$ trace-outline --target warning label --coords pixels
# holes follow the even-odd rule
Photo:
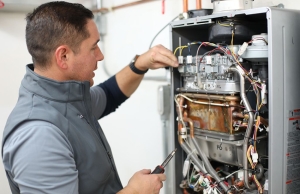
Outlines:
[[[297,109],[289,111],[289,117],[292,118],[290,117],[295,117],[300,116],[300,109]]]
[[[291,194],[295,194],[299,193],[300,181],[300,128],[300,109],[297,109],[289,111],[289,119],[288,134],[288,138],[287,155],[286,153],[287,161],[287,167],[286,188],[286,193]]]

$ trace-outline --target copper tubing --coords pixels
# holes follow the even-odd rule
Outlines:
[[[189,123],[190,133],[191,138],[194,138],[194,129],[193,120],[189,118],[185,118],[184,116],[183,120],[184,122],[188,122]]]
[[[231,184],[233,185],[235,181],[235,180],[234,176],[231,176]]]
[[[182,93],[182,95],[193,98],[203,99],[212,100],[229,101],[239,101],[240,99],[240,97],[238,96],[229,96],[213,95],[202,94],[186,93]]]
[[[180,97],[178,105],[179,103],[179,107],[177,107],[177,113],[179,117],[180,113],[180,111],[182,116],[183,114],[183,109],[182,111],[184,100],[185,100],[181,95]]]
[[[178,118],[178,140],[181,146],[182,142],[183,144],[183,139],[181,137],[183,125],[181,121],[179,120],[182,118]],[[182,97],[180,97],[178,105],[179,104],[178,108],[177,106],[177,114],[178,116],[181,115],[183,116],[183,104],[185,99]]]
[[[202,0],[196,0],[196,9],[202,9]]]
[[[263,118],[264,117],[260,117],[260,119],[261,123],[267,127],[269,126],[268,120]]]
[[[181,146],[183,143],[183,139],[182,139],[180,134],[182,134],[182,130],[183,126],[181,122],[178,122],[178,141]]]
[[[238,118],[245,118],[245,115],[243,113],[239,112],[233,112],[232,115],[233,117]]]
[[[242,181],[244,180],[240,181],[234,185],[237,186],[239,188],[243,188],[244,186],[244,181]]]
[[[188,0],[183,0],[183,13],[187,13],[188,11]]]

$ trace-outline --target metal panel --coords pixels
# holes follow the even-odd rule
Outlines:
[[[280,9],[276,9],[272,8],[268,14],[268,26],[270,38],[269,65],[269,72],[270,88],[273,88],[270,91],[270,121],[269,154],[269,189],[272,194],[281,193],[295,193],[293,192],[287,192],[286,187],[288,182],[286,174],[287,170],[287,153],[287,141],[289,129],[289,111],[300,108],[300,93],[297,86],[300,82],[300,67],[299,63],[300,59],[299,51],[297,48],[300,44],[300,36],[299,38],[300,24],[299,19],[300,15],[300,11]],[[288,185],[294,184],[294,181]],[[297,188],[293,191],[297,192]]]

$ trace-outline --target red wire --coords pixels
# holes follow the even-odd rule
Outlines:
[[[0,8],[3,8],[5,4],[3,4],[5,3],[0,0]]]
[[[162,14],[166,13],[165,12],[165,0],[162,0]]]

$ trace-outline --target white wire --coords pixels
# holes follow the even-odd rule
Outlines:
[[[240,171],[241,171],[243,170],[238,170],[226,176],[225,179],[226,179],[236,173]]]

